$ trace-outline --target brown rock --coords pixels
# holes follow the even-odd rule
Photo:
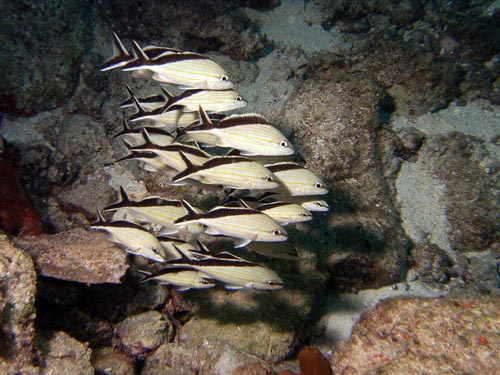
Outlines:
[[[449,298],[433,299],[411,298],[387,300],[380,303],[375,309],[363,314],[356,326],[349,341],[341,345],[333,358],[332,363],[334,373],[351,375],[373,373],[395,374],[433,373],[495,374],[500,367],[499,349],[500,345],[500,314],[498,308],[498,298],[483,297],[475,299],[459,298]]]
[[[69,375],[94,375],[94,370],[90,361],[91,355],[91,351],[86,344],[83,344],[63,332],[55,332],[44,345],[46,352],[42,353],[43,361],[41,375],[58,375],[62,374]]]
[[[78,228],[52,235],[44,235],[36,237],[27,237],[19,240],[18,245],[30,253],[34,258],[37,271],[40,275],[58,278],[65,280],[91,284],[108,283],[120,283],[120,278],[124,275],[127,268],[125,252],[107,239],[107,235],[96,231],[88,231],[82,228]]]
[[[26,374],[36,374],[37,371],[34,366],[34,332],[36,283],[36,275],[32,260],[24,251],[13,246],[8,240],[6,236],[0,234],[0,365],[0,373],[5,374],[21,373]]]
[[[286,122],[294,133],[298,151],[304,155],[307,167],[326,181],[333,197],[332,208],[326,223],[317,217],[304,233],[308,238],[315,238],[314,251],[320,259],[325,259],[332,278],[332,285],[339,290],[348,291],[390,284],[398,280],[405,261],[405,239],[384,175],[378,148],[379,111],[378,106],[383,94],[368,76],[357,74],[345,77],[340,82],[329,76],[324,76],[318,73],[299,88],[295,97],[290,100],[285,111]]]
[[[96,371],[101,374],[126,375],[135,375],[135,369],[133,361],[128,357],[124,354],[110,347],[106,347],[98,350],[93,350],[92,363]]]
[[[300,375],[331,375],[331,369],[330,364],[328,360],[317,348],[310,346],[305,346],[299,351],[298,358],[300,370]]]

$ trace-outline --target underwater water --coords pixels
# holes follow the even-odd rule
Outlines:
[[[199,1],[193,2],[129,1],[87,2],[66,0],[57,2],[3,2],[0,61],[0,325],[0,373],[197,374],[248,374],[409,373],[495,373],[499,368],[499,297],[500,26],[498,1],[457,2],[441,1]]]

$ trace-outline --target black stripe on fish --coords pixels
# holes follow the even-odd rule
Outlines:
[[[134,97],[135,96],[140,104],[157,103],[165,103],[165,97],[162,95],[154,95],[144,98],[137,98],[137,97],[132,91],[129,85],[125,84],[129,97],[119,105],[122,108],[124,108],[132,106],[135,104]]]
[[[217,124],[217,127],[226,128],[242,125],[253,124],[257,124],[270,125],[270,123],[262,116],[258,114],[251,113],[249,114],[232,115],[224,118]]]
[[[130,222],[125,220],[107,221],[103,218],[103,217],[99,210],[98,213],[99,217],[98,220],[90,225],[92,227],[98,227],[96,226],[105,227],[122,228],[135,229],[146,232],[152,234],[149,230],[142,226],[138,224]]]
[[[120,187],[120,196],[119,201],[108,206],[104,208],[104,211],[108,211],[115,210],[120,208],[133,207],[141,208],[146,207],[181,207],[182,203],[177,200],[169,200],[158,197],[151,197],[143,199],[139,201],[130,200],[123,187]]]
[[[138,150],[157,150],[162,151],[181,152],[196,156],[203,157],[210,157],[205,151],[195,147],[182,144],[173,144],[162,146],[153,143],[147,131],[142,127],[142,135],[146,142],[141,145],[128,148],[133,151]]]
[[[146,276],[145,278],[144,278],[140,281],[141,283],[149,281],[161,276],[163,276],[169,274],[182,272],[187,271],[194,271],[192,267],[167,267],[153,273],[150,273],[146,271],[138,270],[138,272]],[[208,275],[206,279],[209,279]]]
[[[116,162],[125,161],[123,160],[143,159],[153,159],[158,156],[153,152],[147,151],[137,151],[133,150],[131,153],[121,158],[116,160]]]
[[[305,169],[304,167],[299,164],[292,162],[280,162],[280,163],[265,165],[266,169],[267,168],[273,173],[291,170]]]
[[[105,62],[103,64],[99,70],[104,71],[109,70],[121,67],[129,63],[134,60],[130,53],[126,50],[118,36],[114,31],[113,33],[113,56]]]
[[[265,215],[259,211],[250,208],[234,207],[217,207],[204,214],[197,214],[193,215],[189,214],[178,219],[173,222],[176,224],[201,218],[206,219],[215,219],[225,217],[232,217],[244,215]]]

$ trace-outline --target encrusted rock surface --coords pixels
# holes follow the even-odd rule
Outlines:
[[[32,260],[27,253],[11,244],[6,235],[0,233],[0,358],[0,374],[13,374],[22,372],[24,374],[36,374],[37,370],[34,365],[35,353],[34,343],[35,331],[34,323],[35,315],[36,275]]]
[[[274,371],[263,361],[255,357],[244,354],[219,340],[207,339],[198,345],[185,347],[185,346],[172,343],[162,345],[152,356],[148,357],[141,375],[188,375],[196,373],[202,375],[273,375]]]
[[[432,299],[410,298],[387,300],[382,302],[374,309],[362,315],[349,341],[341,345],[332,360],[334,373],[350,375],[373,373],[397,374],[424,373],[442,373],[493,374],[500,368],[500,314],[498,308],[498,299],[494,297],[481,297],[479,298],[450,298]]]
[[[94,375],[94,369],[91,363],[91,350],[87,345],[80,342],[63,332],[55,332],[44,338],[40,338],[39,344],[42,355],[41,375],[58,375],[62,374],[69,375]]]
[[[110,242],[106,234],[81,228],[77,228],[72,230],[51,235],[43,235],[35,237],[27,237],[18,240],[17,244],[33,256],[37,270],[40,275],[58,278],[64,280],[89,284],[110,283],[119,283],[128,267],[126,263],[126,254],[124,250],[114,243]]]
[[[92,364],[98,374],[127,375],[136,375],[134,361],[123,353],[110,347],[106,347],[98,350],[93,350],[92,355]]]
[[[326,261],[332,276],[332,285],[339,290],[352,290],[383,285],[396,281],[400,276],[401,268],[405,261],[405,240],[391,199],[380,163],[378,152],[377,131],[380,125],[378,108],[382,93],[365,75],[356,75],[337,79],[319,74],[304,82],[286,106],[285,119],[293,131],[298,150],[307,161],[306,167],[315,172],[329,184],[332,197],[332,209],[326,225],[319,219],[305,230],[304,235],[316,239],[315,243],[309,243],[307,251],[316,254],[319,263]]]
[[[126,353],[131,356],[138,356],[153,351],[163,343],[169,336],[170,324],[165,316],[156,311],[148,311],[141,314],[130,316],[117,325],[114,340],[113,338],[114,345],[120,347]]]

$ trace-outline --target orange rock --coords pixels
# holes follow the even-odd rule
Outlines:
[[[289,370],[285,370],[281,372],[277,375],[297,375],[297,374]]]
[[[0,229],[9,234],[19,235],[23,236],[28,235],[37,235],[43,233],[44,229],[40,218],[23,189],[20,179],[22,173],[17,163],[18,155],[18,151],[13,146],[9,145],[4,142],[4,148],[2,153],[0,150]]]
[[[331,375],[331,369],[330,364],[328,360],[319,350],[314,347],[310,346],[305,346],[299,351],[298,358],[300,370],[300,375]]]

